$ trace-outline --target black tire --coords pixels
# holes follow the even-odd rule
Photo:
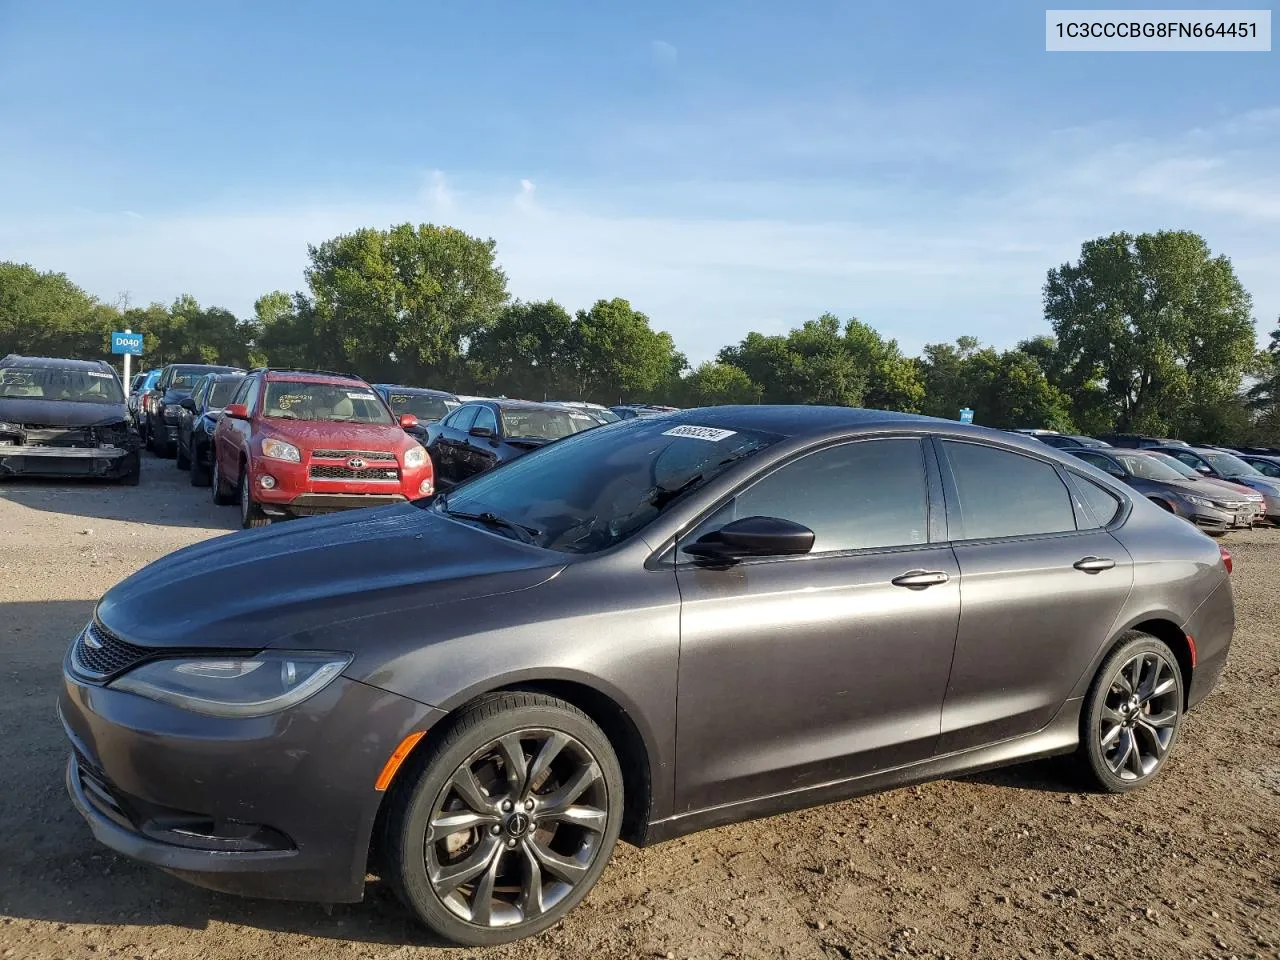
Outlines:
[[[211,490],[212,500],[215,505],[222,506],[230,505],[235,502],[235,492],[226,486],[221,474],[215,450],[213,456],[213,462],[211,478]]]
[[[1174,654],[1166,644],[1149,635],[1131,630],[1100,666],[1082,709],[1080,760],[1096,788],[1107,793],[1125,793],[1145,785],[1161,771],[1178,739],[1185,702],[1182,672]]]
[[[149,417],[144,420],[145,430],[143,431],[144,437],[144,443],[147,450],[158,456],[160,455],[156,438],[154,432],[151,428],[150,418]]]
[[[564,701],[543,694],[514,692],[487,696],[466,708],[400,771],[389,796],[380,848],[383,877],[424,924],[449,941],[468,946],[492,946],[534,935],[559,922],[592,889],[610,858],[620,830],[624,800],[622,775],[614,750],[605,735],[584,713]],[[497,768],[493,791],[480,787],[494,824],[463,828],[431,843],[426,837],[435,812],[467,809],[454,787],[456,776],[501,750],[499,742],[511,742],[513,733],[524,765],[523,789],[500,778],[515,766]],[[491,887],[483,909],[504,911],[500,921],[475,922],[482,880],[464,881],[443,897],[429,874],[428,858],[439,864],[440,851],[465,834],[464,845],[448,865],[456,868],[470,860],[489,863],[476,877],[488,877]],[[557,738],[565,740],[544,768],[551,772],[536,785],[541,750]],[[574,864],[573,881],[564,880],[559,873],[565,863]],[[552,806],[575,809],[575,817],[553,815]],[[592,827],[577,826],[582,810],[592,814]],[[504,901],[513,876],[520,891]],[[548,850],[562,857],[558,864],[543,859]],[[529,797],[512,805],[498,796]],[[575,793],[570,785],[589,780],[589,785]],[[532,889],[537,889],[536,907],[528,906]],[[546,905],[547,890],[555,900]]]
[[[180,438],[176,446],[175,466],[179,470],[185,471],[190,469],[191,460],[188,454],[188,450],[182,443]]]
[[[196,446],[189,460],[190,484],[195,487],[209,486],[211,482],[211,473],[210,468],[203,460],[207,455],[203,447]]]
[[[132,456],[132,463],[128,471],[120,476],[119,483],[128,486],[136,486],[140,484],[141,459],[139,454],[135,452]]]
[[[248,464],[242,464],[240,479],[238,486],[237,493],[241,511],[241,523],[243,528],[249,529],[270,525],[271,519],[263,513],[261,507],[253,497],[251,479]]]

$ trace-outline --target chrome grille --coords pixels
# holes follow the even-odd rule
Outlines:
[[[154,651],[131,644],[117,637],[95,622],[91,622],[77,638],[73,646],[72,664],[76,672],[88,679],[102,681],[119,674],[153,655]]]
[[[310,465],[310,477],[314,479],[335,480],[347,480],[369,482],[399,482],[399,472],[397,468],[372,467],[357,469],[345,466],[317,464]]]
[[[340,459],[345,460],[353,457],[357,457],[369,461],[383,461],[396,462],[396,456],[394,452],[384,451],[344,450],[322,449],[313,451],[311,455],[313,459]]]

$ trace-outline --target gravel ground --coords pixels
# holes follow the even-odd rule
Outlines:
[[[362,904],[331,907],[246,900],[201,891],[156,871],[117,858],[95,843],[63,793],[66,746],[52,707],[62,653],[102,592],[135,569],[181,546],[228,531],[238,519],[233,509],[212,507],[206,490],[192,490],[171,462],[147,458],[140,488],[12,481],[0,485],[0,908],[0,958],[220,959],[245,957],[356,958],[870,957],[1280,957],[1280,630],[1274,577],[1280,569],[1280,530],[1232,534],[1239,622],[1230,664],[1218,691],[1188,720],[1174,757],[1156,785],[1124,798],[1081,793],[1067,762],[1054,761],[894,792],[704,833],[644,851],[621,846],[598,887],[566,922],[532,941],[493,951],[439,949],[377,883]]]

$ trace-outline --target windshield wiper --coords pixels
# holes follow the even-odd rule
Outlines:
[[[527,544],[536,544],[536,539],[542,535],[542,531],[536,528],[511,521],[489,511],[478,512],[474,513],[452,510],[446,507],[442,510],[446,515],[457,519],[474,521],[488,526],[507,530],[515,534],[518,539]]]

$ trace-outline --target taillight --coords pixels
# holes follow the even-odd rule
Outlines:
[[[1220,554],[1224,566],[1229,576],[1233,570],[1233,559],[1231,553],[1227,550],[1225,546],[1219,545]]]

